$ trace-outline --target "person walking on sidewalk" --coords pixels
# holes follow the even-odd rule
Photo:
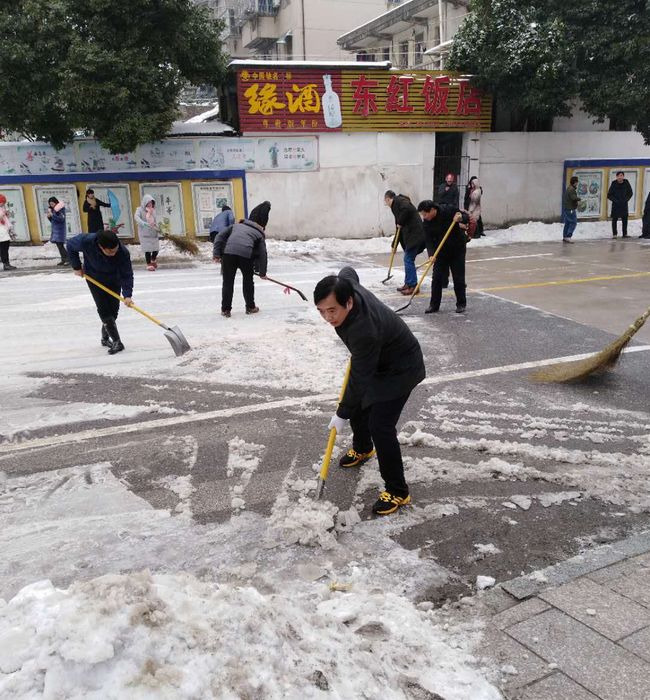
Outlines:
[[[68,266],[68,261],[65,246],[67,235],[66,215],[65,204],[61,202],[55,197],[48,198],[48,207],[47,216],[51,224],[51,230],[50,243],[54,243],[57,247],[61,259],[57,266]]]
[[[633,196],[633,191],[629,181],[624,176],[624,171],[617,171],[616,178],[611,184],[609,188],[607,197],[612,203],[611,210],[612,232],[613,237],[617,237],[617,222],[621,218],[622,226],[622,238],[628,237],[627,229],[628,219],[628,202]]]
[[[9,250],[12,240],[15,240],[15,235],[13,229],[13,225],[9,217],[6,206],[7,202],[7,198],[4,194],[0,194],[0,260],[4,271],[11,271],[17,268],[9,263]]]
[[[234,215],[231,209],[228,205],[223,205],[221,212],[216,215],[211,222],[209,234],[210,242],[213,243],[216,236],[221,231],[235,223]]]
[[[155,201],[152,195],[145,194],[141,201],[141,205],[135,210],[134,219],[138,228],[138,235],[142,251],[144,252],[148,271],[156,271],[158,267],[157,258],[159,250],[159,237],[160,229],[157,223],[155,208]]]
[[[418,208],[423,221],[426,246],[430,259],[434,254],[448,228],[454,223],[451,233],[441,249],[433,266],[431,296],[429,307],[425,310],[426,314],[439,312],[443,291],[451,271],[456,299],[456,313],[463,313],[466,307],[465,260],[466,256],[467,232],[469,225],[469,215],[453,207],[435,203],[429,199],[419,203]]]
[[[562,218],[564,223],[563,234],[563,243],[573,243],[572,237],[577,225],[577,207],[580,200],[577,193],[578,177],[574,176],[570,178],[570,182],[565,191],[563,199],[563,205]]]
[[[119,240],[115,231],[99,231],[99,232],[74,236],[66,243],[70,262],[75,274],[82,277],[86,274],[123,297],[127,306],[133,305],[132,297],[133,287],[133,271],[129,251]],[[101,333],[101,345],[108,348],[108,354],[112,355],[125,349],[117,328],[116,321],[120,306],[120,301],[102,290],[91,282],[87,281],[88,286],[95,303],[102,324]],[[83,254],[83,265],[79,255]]]
[[[101,208],[109,208],[112,206],[96,198],[93,189],[87,189],[82,209],[87,215],[87,228],[88,232],[92,233],[104,230],[103,215],[102,217]]]
[[[415,259],[419,253],[423,251],[425,246],[421,220],[414,206],[408,197],[402,194],[396,195],[394,191],[388,190],[384,196],[384,202],[391,210],[394,216],[396,225],[400,227],[399,241],[404,251],[404,263],[405,277],[404,284],[396,289],[405,295],[411,295],[417,284],[417,273],[415,263]]]
[[[642,232],[640,238],[646,239],[650,239],[650,192],[649,192],[645,202],[642,220]]]
[[[358,467],[377,453],[380,473],[385,485],[371,511],[378,515],[387,515],[412,502],[405,478],[401,451],[397,436],[397,423],[413,389],[424,379],[426,374],[422,352],[417,340],[402,318],[361,285],[356,270],[346,266],[335,276],[327,276],[319,281],[314,291],[314,302],[323,319],[333,326],[337,334],[351,353],[351,368],[347,387],[335,414],[330,420],[329,427],[341,432],[349,420],[352,431],[352,447],[338,462],[342,468]]]
[[[261,280],[266,278],[268,260],[265,239],[265,228],[268,223],[269,213],[271,206],[270,202],[264,202],[253,209],[247,218],[223,230],[216,236],[213,246],[213,260],[222,265],[222,291],[221,314],[227,318],[231,318],[234,281],[238,269],[242,272],[242,287],[246,314],[257,314],[260,309],[255,305],[254,290],[254,273],[257,267]]]

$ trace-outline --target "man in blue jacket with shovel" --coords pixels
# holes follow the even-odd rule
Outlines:
[[[101,231],[87,234],[82,233],[70,239],[67,244],[69,260],[75,274],[81,277],[87,275],[123,297],[127,306],[132,306],[133,271],[129,252],[119,240],[114,231]],[[108,347],[108,354],[115,354],[125,349],[116,326],[116,320],[119,311],[120,301],[87,280],[88,286],[95,302],[98,314],[102,322],[101,345]],[[83,253],[83,268],[80,257]]]

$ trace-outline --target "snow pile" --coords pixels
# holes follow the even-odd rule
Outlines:
[[[339,509],[333,504],[328,501],[317,501],[307,496],[300,496],[297,503],[292,500],[289,494],[285,493],[277,498],[269,523],[272,532],[280,537],[283,542],[287,544],[298,543],[302,545],[316,546],[331,550],[336,544],[336,538],[333,533],[337,514]]]
[[[148,571],[127,575],[108,575],[58,591],[48,580],[25,587],[9,604],[0,605],[0,695],[4,700],[39,696],[72,700],[182,698],[217,698],[224,700],[256,697],[305,699],[323,697],[324,690],[334,697],[386,697],[406,699],[436,693],[448,700],[496,700],[501,695],[471,668],[471,656],[445,644],[445,632],[435,626],[433,614],[419,611],[408,601],[391,593],[378,594],[356,589],[344,594],[332,592],[325,586],[310,588],[311,593],[264,594],[254,588],[204,583],[187,574],[152,576]]]

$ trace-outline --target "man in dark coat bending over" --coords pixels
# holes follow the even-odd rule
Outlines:
[[[335,276],[324,277],[317,285],[314,292],[314,302],[322,317],[335,328],[336,332],[351,353],[351,373],[345,393],[328,427],[341,432],[349,419],[353,434],[353,446],[340,461],[340,467],[356,467],[364,463],[376,453],[385,488],[371,510],[378,515],[387,515],[412,502],[406,482],[396,427],[402,411],[412,391],[426,376],[422,352],[419,343],[402,318],[359,284],[358,275],[352,267],[345,267]]]
[[[404,285],[396,289],[407,296],[412,294],[417,284],[417,275],[415,263],[416,256],[424,250],[425,244],[422,223],[415,207],[405,195],[396,195],[392,190],[388,190],[384,196],[385,203],[391,210],[394,216],[396,225],[400,227],[399,240],[404,250],[404,259],[405,278]]]

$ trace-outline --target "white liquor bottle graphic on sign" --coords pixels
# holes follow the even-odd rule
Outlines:
[[[323,75],[323,80],[325,87],[325,91],[322,97],[322,103],[325,125],[329,128],[339,128],[342,124],[342,116],[339,96],[332,88],[332,78],[330,74]]]

